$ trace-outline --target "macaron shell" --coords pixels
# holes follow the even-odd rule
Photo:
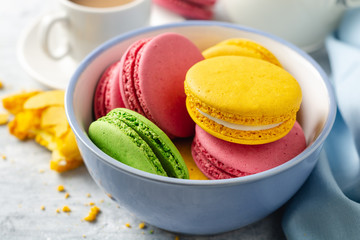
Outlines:
[[[135,66],[139,63],[136,63],[137,55],[140,50],[150,39],[142,39],[137,41],[130,45],[121,58],[120,63],[121,69],[119,73],[119,83],[122,99],[126,108],[133,110],[143,115],[145,115],[137,97],[134,82],[134,76]]]
[[[234,175],[232,175],[218,168],[208,160],[212,158],[201,145],[198,140],[198,139],[195,138],[191,147],[193,159],[197,166],[204,175],[208,178],[214,180],[221,179],[225,179],[237,177]],[[244,176],[246,175],[245,173]]]
[[[120,66],[119,62],[118,62],[114,64],[112,70],[111,68],[108,84],[106,85],[105,94],[105,102],[104,102],[106,114],[112,110],[116,108],[120,108],[125,107],[120,91],[119,83],[118,78],[120,70]]]
[[[199,4],[194,3],[190,1],[178,0],[153,0],[153,2],[167,9],[185,17],[191,19],[205,20],[209,20],[213,18],[213,13],[207,6],[203,6]]]
[[[134,81],[139,90],[139,101],[145,109],[144,112],[148,111],[151,115],[152,121],[164,131],[169,134],[176,137],[188,137],[193,135],[194,131],[194,123],[187,111],[185,102],[186,96],[184,90],[184,82],[186,73],[191,66],[204,59],[201,52],[192,42],[183,36],[175,33],[165,33],[154,38],[144,46],[138,66],[138,79]]]
[[[105,116],[108,112],[115,108],[119,107],[123,107],[125,106],[122,100],[119,87],[118,80],[118,74],[120,69],[119,63],[117,62],[112,64],[105,70],[100,79],[98,83],[95,91],[94,100],[94,111],[95,119]]]
[[[248,57],[238,56],[219,56],[221,57],[212,58],[199,62],[190,68],[186,76],[186,90],[203,104],[229,114],[236,114],[247,117],[256,116],[273,117],[286,115],[299,109],[301,103],[302,97],[300,85],[292,75],[283,69],[275,65],[262,60]]]
[[[238,38],[234,38],[232,39],[228,39],[221,42],[203,51],[204,58],[209,58],[213,57],[231,55],[244,56],[256,58],[264,60],[274,64],[282,68],[282,66],[278,59],[273,55],[273,53],[263,46],[255,42],[248,39]]]
[[[97,119],[105,115],[106,115],[105,106],[104,107],[105,97],[105,90],[109,80],[108,74],[103,74],[97,85],[94,96],[94,111],[95,119]]]
[[[277,141],[270,143],[259,145],[246,145],[231,143],[214,137],[206,132],[198,126],[196,126],[196,136],[194,142],[198,148],[202,149],[202,154],[208,157],[205,159],[208,160],[208,169],[217,169],[214,171],[222,171],[231,176],[241,176],[258,173],[278,166],[290,160],[302,152],[306,147],[306,141],[301,126],[296,122],[289,134]],[[202,168],[209,176],[209,170],[205,171],[203,166]],[[217,175],[211,174],[212,178]]]

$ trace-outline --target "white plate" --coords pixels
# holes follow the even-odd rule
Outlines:
[[[78,64],[70,57],[65,57],[59,60],[55,60],[47,56],[41,48],[38,30],[39,32],[42,17],[40,17],[27,27],[19,39],[17,52],[19,61],[24,70],[35,80],[48,87],[54,89],[65,89],[70,79]],[[185,19],[175,14],[154,5],[152,8],[152,12],[150,22],[151,25],[158,25],[167,23],[184,21]],[[64,41],[65,32],[61,25],[57,24],[52,31],[50,42],[54,42],[54,46],[58,42]]]

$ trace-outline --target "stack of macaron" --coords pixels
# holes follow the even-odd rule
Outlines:
[[[207,20],[209,20],[213,18],[213,8],[216,2],[216,0],[153,0],[153,4],[154,3],[164,8],[180,15],[188,19]]]
[[[245,39],[228,39],[201,52],[195,44],[185,37],[176,33],[164,33],[152,38],[138,40],[129,47],[117,62],[108,67],[101,76],[94,97],[94,113],[96,120],[89,127],[89,137],[101,150],[121,162],[144,171],[160,175],[179,178],[189,178],[189,173],[185,161],[171,140],[182,138],[190,139],[192,156],[199,170],[209,179],[219,179],[239,177],[257,173],[273,168],[293,158],[305,149],[306,145],[304,134],[296,119],[302,98],[301,88],[295,78],[283,68],[278,60],[269,50],[255,42]]]

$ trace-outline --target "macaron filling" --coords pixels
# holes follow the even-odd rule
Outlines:
[[[236,130],[247,131],[258,131],[272,129],[277,127],[283,123],[283,122],[273,124],[261,125],[247,125],[239,124],[228,122],[218,118],[216,118],[204,112],[199,109],[197,109],[198,112],[205,117],[211,120],[228,128]]]

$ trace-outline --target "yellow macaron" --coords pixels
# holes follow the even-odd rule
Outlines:
[[[249,145],[266,143],[275,141],[286,135],[292,128],[296,120],[296,114],[299,110],[302,99],[301,89],[296,79],[289,73],[282,68],[266,61],[255,58],[239,56],[221,56],[203,60],[192,66],[187,73],[185,83],[186,103],[188,111],[191,117],[199,126],[212,135],[227,141]]]
[[[205,59],[219,56],[234,55],[251,57],[261,59],[269,62],[281,67],[279,60],[275,57],[273,53],[263,46],[251,40],[242,38],[231,38],[233,39],[228,39],[218,43],[215,45],[206,49],[202,53]]]

